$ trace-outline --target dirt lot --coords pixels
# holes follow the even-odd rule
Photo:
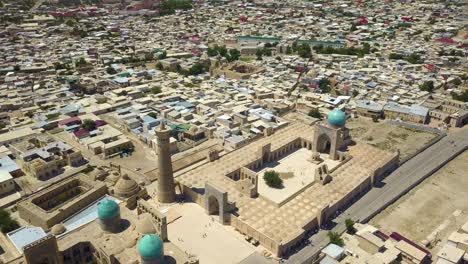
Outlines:
[[[387,232],[396,231],[412,239],[416,242],[420,242],[427,239],[432,233],[436,239],[429,239],[429,241],[440,240],[433,249],[433,253],[438,251],[438,245],[445,243],[447,236],[468,220],[468,178],[466,172],[468,169],[468,152],[465,152],[452,161],[437,172],[394,204],[372,219],[370,223],[378,227]]]
[[[403,158],[413,153],[434,138],[437,135],[427,132],[417,131],[404,128],[389,124],[384,121],[374,122],[369,118],[360,117],[355,119],[348,119],[347,126],[350,130],[353,139],[357,141],[364,142],[384,150],[395,151],[400,149],[401,156],[399,157]]]

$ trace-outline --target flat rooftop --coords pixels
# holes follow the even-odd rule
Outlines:
[[[41,227],[27,226],[26,226],[10,232],[7,235],[8,237],[19,252],[22,253],[25,246],[38,240],[48,235],[46,233]]]

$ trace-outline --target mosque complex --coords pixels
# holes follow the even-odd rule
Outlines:
[[[44,230],[36,241],[21,246],[22,237],[19,232],[26,232],[27,228],[8,235],[22,254],[8,263],[80,263],[93,260],[99,263],[202,263],[196,253],[185,248],[168,233],[168,225],[176,224],[180,217],[171,214],[181,201],[193,203],[203,209],[204,213],[223,225],[231,227],[253,245],[261,247],[275,257],[287,256],[312,234],[385,177],[386,173],[399,164],[399,154],[383,151],[369,145],[353,142],[346,126],[346,114],[335,108],[326,120],[312,125],[294,122],[275,128],[265,128],[263,137],[237,150],[221,154],[215,151],[209,153],[205,161],[174,177],[169,146],[170,129],[163,125],[156,129],[159,172],[156,193],[147,193],[145,183],[137,183],[127,175],[120,175],[116,184],[105,192],[106,187],[99,179],[103,176],[95,174],[93,180],[81,175],[75,180],[65,181],[51,188],[43,190],[18,204],[20,217],[31,224]],[[283,188],[273,188],[266,185],[263,178],[264,172],[272,170],[276,171],[283,180]],[[37,211],[44,219],[34,219]]]

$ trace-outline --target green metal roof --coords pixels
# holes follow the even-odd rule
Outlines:
[[[141,257],[150,259],[153,258],[158,258],[162,256],[163,252],[163,242],[160,237],[154,234],[148,234],[144,236],[143,236],[138,245],[138,251]]]

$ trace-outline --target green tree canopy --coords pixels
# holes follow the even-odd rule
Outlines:
[[[424,83],[419,86],[420,90],[425,91],[432,93],[434,89],[434,82],[432,81],[425,81]]]
[[[92,130],[96,129],[96,124],[94,120],[88,119],[84,119],[81,125],[81,129],[82,128],[88,131],[92,131]]]
[[[311,109],[308,114],[308,116],[315,118],[322,119],[322,115],[318,109]]]
[[[334,232],[330,232],[326,235],[329,237],[330,241],[330,243],[340,246],[344,246],[344,242],[343,240],[338,233]]]
[[[348,233],[351,234],[355,234],[357,231],[355,227],[354,226],[355,222],[354,221],[350,219],[346,219],[345,222],[346,228]]]
[[[263,177],[265,181],[265,182],[269,187],[278,189],[283,187],[283,181],[280,177],[278,173],[274,171],[269,171],[265,172]]]
[[[7,211],[3,209],[0,209],[0,228],[3,233],[7,233],[17,229],[20,227],[17,221],[11,218],[10,213]]]

